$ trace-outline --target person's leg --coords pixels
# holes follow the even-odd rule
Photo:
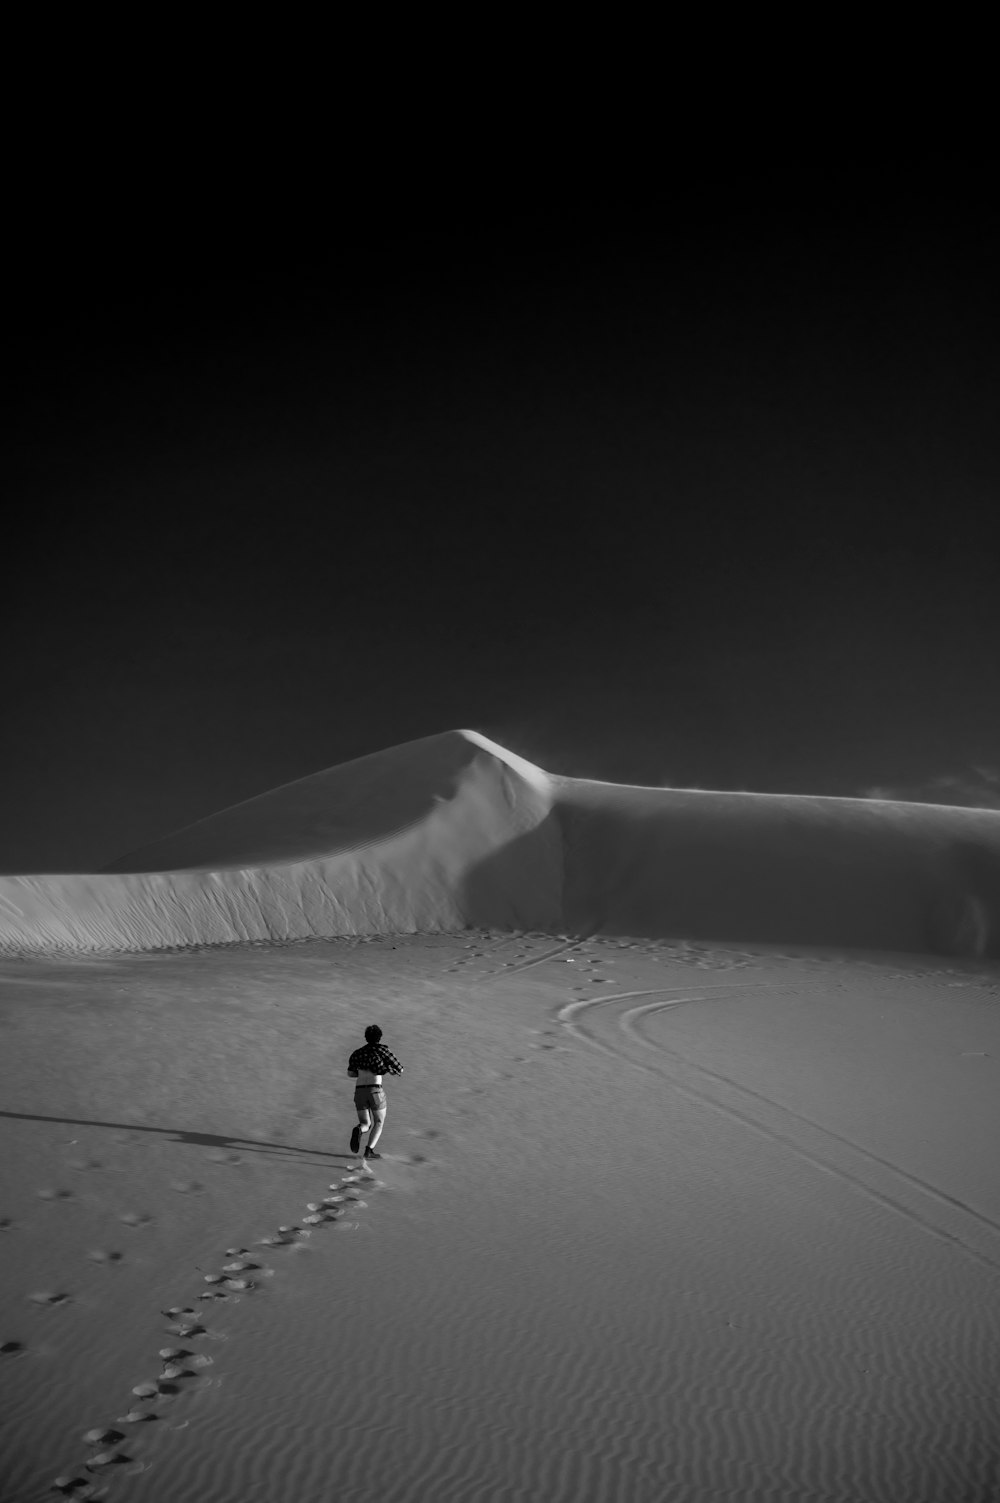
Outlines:
[[[360,1146],[360,1137],[367,1132],[372,1125],[368,1108],[364,1108],[359,1105],[357,1108],[359,1120],[359,1124],[353,1129],[351,1137],[351,1153],[358,1153]]]
[[[381,1135],[386,1115],[386,1108],[374,1109],[374,1125],[367,1145],[367,1149],[374,1149]]]

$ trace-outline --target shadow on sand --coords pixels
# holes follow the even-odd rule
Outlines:
[[[110,1129],[132,1133],[150,1133],[178,1143],[191,1144],[212,1149],[264,1154],[270,1156],[307,1160],[315,1157],[326,1160],[355,1159],[358,1155],[322,1150],[315,1150],[264,1141],[216,1135],[173,1128],[163,1128],[128,1122],[114,1122],[32,1114],[0,1110],[0,1118]]]

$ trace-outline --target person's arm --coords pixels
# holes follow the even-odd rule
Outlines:
[[[387,1047],[381,1046],[381,1056],[387,1072],[397,1076],[403,1074],[403,1067],[393,1053]]]
[[[358,1074],[358,1067],[355,1062],[357,1050],[349,1058],[347,1073],[349,1077],[357,1078]]]

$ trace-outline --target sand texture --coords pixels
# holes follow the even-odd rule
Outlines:
[[[97,873],[0,877],[0,1082],[4,1147],[0,1180],[0,1503],[53,1497],[282,1503],[996,1503],[1000,1496],[1000,1175],[1000,812],[877,801],[635,788],[553,777],[473,732],[450,732],[344,764],[208,818]],[[350,1153],[354,1093],[345,1064],[371,1021],[402,1060],[377,1161]]]
[[[0,1494],[5,1503],[36,1503],[61,1477],[67,1496],[146,1500],[437,1503],[605,1502],[986,1503],[1000,1496],[998,1296],[1000,1292],[1000,973],[986,961],[489,932],[226,947],[172,954],[9,958],[0,963],[3,1109]],[[366,1164],[348,1152],[354,1116],[345,1060],[372,1018],[407,1068],[391,1081],[382,1159]]]

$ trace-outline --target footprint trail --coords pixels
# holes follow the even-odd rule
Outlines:
[[[194,1268],[202,1286],[188,1304],[162,1309],[164,1342],[150,1366],[151,1374],[135,1382],[123,1411],[113,1421],[84,1430],[81,1439],[87,1451],[74,1467],[57,1474],[51,1485],[55,1494],[78,1501],[108,1498],[117,1479],[137,1476],[156,1463],[142,1453],[158,1426],[169,1419],[171,1430],[183,1429],[190,1422],[182,1417],[184,1398],[218,1381],[207,1373],[216,1360],[198,1347],[207,1341],[227,1342],[227,1333],[213,1330],[209,1319],[218,1306],[235,1304],[260,1292],[278,1270],[266,1262],[269,1254],[300,1245],[325,1226],[355,1230],[362,1224],[352,1218],[369,1207],[362,1191],[384,1187],[365,1161],[348,1165],[340,1178],[329,1184],[327,1194],[305,1204],[305,1214],[256,1240],[253,1248],[233,1246],[226,1249],[215,1269]],[[28,1297],[39,1304],[57,1304],[68,1296],[41,1290]],[[12,1356],[19,1343],[7,1343]]]

